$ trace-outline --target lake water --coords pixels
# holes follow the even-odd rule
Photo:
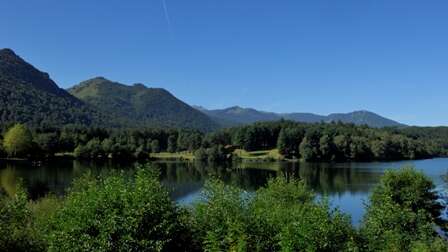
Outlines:
[[[265,184],[270,177],[281,176],[288,178],[302,178],[310,188],[320,195],[327,195],[332,205],[351,215],[353,224],[358,224],[364,213],[364,203],[368,200],[369,193],[386,169],[395,169],[405,166],[413,166],[421,170],[434,181],[437,186],[442,187],[443,183],[442,176],[448,174],[448,158],[412,161],[358,163],[285,163],[281,162],[267,163],[242,163],[236,164],[231,167],[207,166],[183,162],[155,162],[151,164],[161,170],[161,182],[170,190],[172,198],[182,205],[188,205],[195,201],[200,199],[202,189],[205,181],[210,178],[219,178],[226,182],[240,187],[248,191],[253,191]],[[9,194],[14,194],[16,183],[22,179],[32,199],[36,199],[50,193],[62,196],[75,178],[88,171],[96,173],[113,169],[130,169],[134,164],[124,164],[109,162],[98,163],[66,160],[62,161],[54,161],[38,165],[27,162],[10,162],[0,161],[0,189]]]

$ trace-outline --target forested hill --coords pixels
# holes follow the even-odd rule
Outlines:
[[[148,88],[141,84],[129,86],[109,81],[103,78],[96,78],[82,83],[70,89],[71,94],[57,85],[46,73],[40,71],[17,55],[11,49],[1,49],[0,54],[0,126],[4,127],[16,123],[23,123],[35,127],[60,127],[69,125],[103,127],[101,128],[120,127],[127,128],[148,127],[192,128],[207,131],[215,129],[219,126],[210,118],[181,101],[164,89]]]
[[[134,126],[155,127],[192,128],[207,131],[218,128],[217,124],[204,114],[178,99],[166,90],[161,88],[149,88],[141,84],[136,84],[130,86],[108,80],[102,77],[98,77],[83,82],[73,87],[68,90],[72,95],[93,106],[102,112],[107,114],[114,115],[117,121]]]
[[[276,113],[261,111],[250,108],[244,108],[237,106],[226,108],[227,109],[208,110],[202,107],[195,107],[212,118],[223,126],[233,126],[265,121],[276,121],[281,119],[285,119],[300,122],[312,123],[327,122],[336,122],[340,121],[346,123],[352,123],[356,125],[367,125],[371,127],[381,128],[382,127],[397,127],[406,126],[402,124],[369,111],[356,111],[348,113],[335,113],[327,116],[308,113]]]
[[[47,73],[41,72],[18,56],[11,49],[2,49],[0,52],[0,125],[10,124],[16,122],[24,123],[34,126],[48,126],[79,125],[110,125],[110,121],[107,116],[103,115],[74,97],[64,90],[59,88]]]

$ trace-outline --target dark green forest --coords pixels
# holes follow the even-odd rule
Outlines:
[[[173,153],[186,151],[195,154],[199,160],[214,160],[219,161],[237,159],[233,154],[233,150],[240,149],[251,151],[278,149],[282,159],[291,160],[318,161],[375,161],[410,160],[446,156],[448,144],[448,130],[444,128],[372,128],[365,126],[357,126],[352,124],[332,123],[307,124],[281,120],[276,122],[267,122],[230,128],[207,133],[196,130],[151,128],[141,129],[109,129],[89,127],[35,128],[28,128],[22,124],[25,133],[7,135],[15,127],[4,127],[0,141],[2,141],[0,152],[3,157],[42,158],[50,158],[58,154],[70,154],[77,158],[86,159],[144,159],[149,157],[149,153],[169,152]],[[12,142],[26,134],[28,144],[15,153],[6,150],[7,138]]]

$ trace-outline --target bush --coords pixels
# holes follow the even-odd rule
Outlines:
[[[340,251],[346,248],[354,237],[355,233],[352,229],[349,217],[336,210],[332,210],[326,202],[316,202],[315,197],[305,186],[301,181],[293,180],[289,182],[282,178],[278,178],[268,182],[268,186],[258,190],[251,207],[254,215],[253,225],[257,231],[255,245],[254,249],[264,251]]]
[[[17,193],[11,198],[0,194],[0,251],[44,251],[45,246],[42,238],[34,225],[34,221],[32,213],[29,209],[27,195],[23,188],[19,185],[17,189]]]
[[[224,185],[221,181],[215,180],[206,183],[203,195],[205,201],[197,204],[194,212],[199,231],[200,241],[206,251],[247,251],[247,245],[250,236],[248,227],[249,219],[249,214],[246,199],[242,197],[243,192],[239,188]]]
[[[351,226],[350,219],[339,211],[333,210],[325,203],[316,203],[313,194],[307,190],[302,182],[294,181],[288,182],[284,179],[279,178],[269,182],[267,187],[259,190],[255,195],[250,195],[234,187],[225,185],[221,182],[214,181],[206,185],[204,202],[199,203],[194,209],[202,244],[207,251],[339,251],[350,247],[349,241],[355,240],[355,233]]]
[[[414,243],[418,247],[422,247],[426,244],[435,242],[438,236],[434,229],[437,224],[441,224],[444,222],[440,218],[440,213],[442,206],[437,201],[437,196],[434,190],[434,186],[430,179],[425,176],[421,173],[412,168],[404,168],[397,171],[388,171],[383,177],[372,193],[361,231],[362,235],[367,239],[367,246],[369,250],[382,250],[409,251]]]
[[[81,251],[85,250],[98,251],[174,251],[181,247],[189,247],[185,240],[190,240],[186,235],[188,230],[181,221],[183,217],[169,197],[168,193],[159,182],[157,176],[149,170],[139,168],[132,180],[126,180],[124,174],[117,174],[97,179],[87,176],[77,182],[66,198],[61,210],[57,212],[48,230],[48,242],[50,250],[67,251]]]

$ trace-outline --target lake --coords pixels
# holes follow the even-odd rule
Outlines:
[[[202,189],[206,180],[210,178],[220,178],[228,184],[236,185],[250,192],[266,184],[267,180],[272,177],[281,176],[288,178],[302,178],[310,188],[320,195],[327,195],[333,207],[337,207],[352,216],[352,223],[358,225],[364,213],[364,203],[368,200],[369,193],[378,181],[386,169],[395,169],[405,166],[413,166],[423,171],[440,189],[443,185],[442,176],[448,173],[448,158],[411,161],[357,163],[290,163],[284,162],[262,163],[239,163],[229,167],[202,165],[185,162],[151,162],[153,166],[160,169],[162,182],[170,191],[172,198],[182,205],[188,205],[195,201],[200,199]],[[62,196],[74,179],[87,172],[99,173],[113,169],[119,169],[126,170],[132,168],[134,164],[126,163],[118,163],[109,161],[103,162],[85,162],[69,160],[62,160],[39,164],[34,164],[27,162],[12,162],[0,161],[0,188],[9,194],[14,194],[16,182],[23,180],[31,198],[36,199],[50,193]]]

